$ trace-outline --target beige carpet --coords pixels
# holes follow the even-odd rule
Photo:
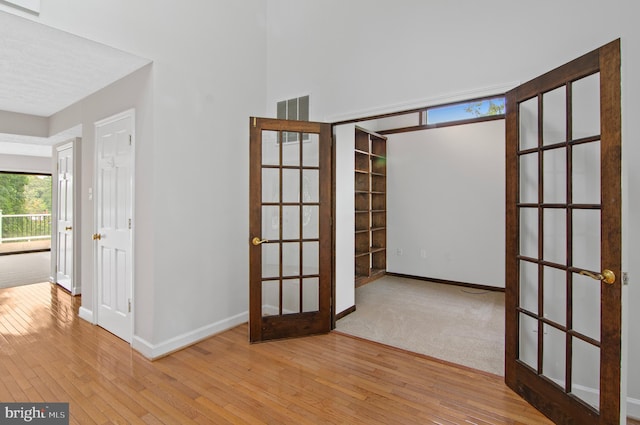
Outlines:
[[[51,265],[51,256],[49,251],[45,252],[39,252],[24,254],[20,254],[4,255],[0,256],[0,288],[6,288],[35,283],[45,282],[49,281]]]
[[[353,335],[503,376],[504,372],[504,293],[474,289],[390,276],[386,276],[356,289],[356,311],[338,321],[335,330]]]

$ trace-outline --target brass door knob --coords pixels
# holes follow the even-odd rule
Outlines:
[[[95,233],[97,234],[93,234],[92,238],[94,241],[97,240],[101,240],[101,234],[99,233]]]
[[[590,272],[584,270],[579,272],[579,274],[589,277],[593,279],[603,281],[608,284],[613,284],[616,279],[615,273],[609,269],[605,269],[599,274],[594,274]]]
[[[269,242],[269,241],[265,239],[261,239],[258,237],[254,237],[251,242],[255,246],[261,245],[262,243]]]
[[[72,230],[72,226],[67,226],[66,228],[65,226],[65,231],[69,231]]]

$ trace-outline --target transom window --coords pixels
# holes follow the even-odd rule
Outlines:
[[[493,98],[477,100],[432,107],[427,108],[424,112],[423,122],[427,125],[431,125],[473,120],[489,117],[500,116],[504,116],[505,106],[505,97],[495,97]]]

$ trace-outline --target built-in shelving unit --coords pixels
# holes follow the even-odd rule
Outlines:
[[[367,283],[384,275],[386,270],[386,137],[356,127],[355,134],[355,282],[357,286]]]

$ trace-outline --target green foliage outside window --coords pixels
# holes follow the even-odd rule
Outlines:
[[[3,216],[8,216],[22,214],[50,214],[52,208],[51,195],[51,176],[20,174],[0,173],[0,209]],[[2,238],[9,238],[21,235],[24,231],[24,227],[25,219],[13,218],[5,217],[2,223]],[[51,223],[48,218],[45,223]]]

